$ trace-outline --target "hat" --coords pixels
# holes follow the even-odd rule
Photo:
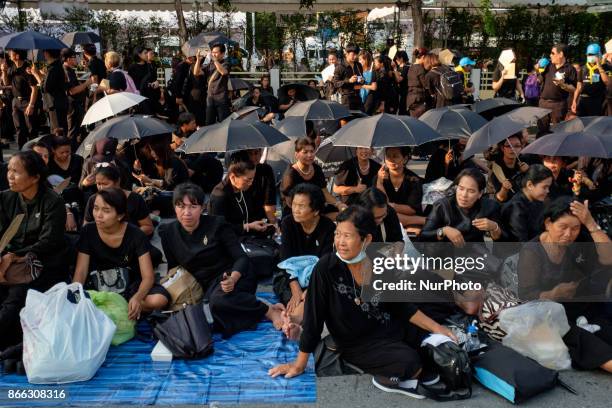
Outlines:
[[[587,55],[593,55],[600,56],[601,54],[601,48],[599,44],[595,43],[588,45],[586,52]]]
[[[545,68],[549,65],[550,61],[548,58],[541,58],[538,62],[538,66],[541,68]]]
[[[462,68],[463,67],[470,65],[474,66],[477,63],[468,57],[464,57],[460,59],[459,64]]]

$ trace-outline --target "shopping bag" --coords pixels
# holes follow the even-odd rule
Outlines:
[[[87,290],[94,304],[110,318],[116,326],[116,330],[111,343],[114,347],[132,339],[136,333],[135,325],[136,321],[128,319],[128,303],[123,296],[112,292],[104,292],[92,290]]]
[[[88,380],[92,378],[104,361],[116,328],[115,324],[88,298],[81,284],[75,283],[68,285],[62,281],[44,293],[29,289],[25,307],[20,311],[20,316],[23,333],[23,361],[29,383],[36,384],[58,384]]]

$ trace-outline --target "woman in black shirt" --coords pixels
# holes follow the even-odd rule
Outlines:
[[[78,183],[82,172],[83,163],[84,159],[80,156],[72,153],[71,145],[71,141],[64,137],[55,137],[53,140],[52,156],[48,162],[49,175],[58,175],[65,179],[69,177],[71,178],[71,182]]]
[[[399,102],[398,115],[406,115],[408,112],[408,108],[411,102],[407,102],[407,97],[409,93],[409,71],[411,67],[409,63],[410,62],[407,53],[404,51],[398,51],[394,58],[395,68],[393,72],[396,81],[399,94]]]
[[[207,82],[207,78],[202,66],[204,56],[198,50],[195,63],[190,67],[188,76],[184,83],[183,95],[185,95],[184,101],[188,110],[195,116],[197,126],[205,126],[206,99],[208,86]]]
[[[426,71],[424,67],[424,59],[427,54],[427,50],[423,48],[416,48],[413,53],[415,60],[408,71],[407,84],[407,105],[410,116],[417,118],[421,116],[427,109],[426,102],[426,98],[425,81]]]
[[[357,147],[355,157],[343,162],[335,175],[334,179],[333,192],[341,196],[342,201],[348,204],[354,203],[360,193],[364,192],[368,187],[372,187],[374,179],[380,168],[380,164],[371,159],[374,150],[370,148]]]
[[[93,211],[95,222],[87,224],[83,227],[78,245],[78,255],[74,277],[74,281],[85,285],[92,271],[96,271],[96,276],[86,285],[97,290],[108,290],[121,294],[128,302],[128,317],[132,320],[138,320],[142,312],[164,309],[170,299],[169,293],[160,285],[155,285],[155,276],[149,251],[151,247],[146,236],[139,228],[127,222],[127,200],[124,190],[114,188],[101,190],[96,193]]]
[[[321,189],[325,197],[327,205],[323,212],[329,218],[333,219],[339,210],[346,208],[345,204],[335,199],[331,194],[327,188],[327,183],[322,168],[314,162],[316,146],[314,142],[307,138],[301,138],[295,141],[295,153],[296,163],[287,168],[281,182],[280,192],[283,199],[283,216],[289,215],[291,206],[291,190],[297,185],[303,183],[313,184]]]
[[[276,328],[280,329],[282,325],[282,313],[285,308],[281,305],[269,305],[256,298],[257,281],[247,256],[240,244],[238,238],[226,221],[221,217],[203,215],[204,193],[197,185],[186,183],[177,187],[174,193],[173,201],[177,217],[176,221],[160,226],[159,233],[169,269],[180,265],[190,272],[200,283],[205,293],[205,298],[209,300],[216,328],[227,338],[240,331],[253,329],[264,316],[270,319]]]
[[[524,173],[529,168],[528,164],[520,161],[518,155],[523,146],[521,137],[518,135],[513,135],[498,143],[497,150],[490,159],[490,167],[487,185],[487,193],[499,202],[507,202],[520,188],[521,173]],[[505,177],[504,181],[499,179],[495,170],[498,166]]]
[[[371,242],[375,224],[371,213],[359,206],[352,206],[338,215],[334,241],[337,253],[324,255],[316,265],[311,277],[306,297],[303,330],[300,340],[299,353],[295,361],[277,366],[268,371],[271,376],[283,375],[287,378],[302,374],[306,367],[310,353],[314,352],[321,339],[321,333],[325,324],[342,353],[342,358],[374,376],[373,385],[387,391],[398,392],[417,398],[424,398],[416,391],[417,381],[402,382],[411,379],[418,379],[422,373],[419,355],[415,349],[427,332],[439,333],[455,338],[450,330],[438,324],[409,303],[391,303],[376,301],[376,294],[371,299],[363,296],[373,279],[371,262],[364,250]]]
[[[549,196],[553,199],[566,195],[573,196],[572,187],[572,182],[568,181],[574,175],[573,171],[567,169],[563,158],[556,156],[542,156],[542,164],[552,172],[553,178],[553,182],[550,188]]]
[[[411,155],[411,151],[410,147],[393,147],[385,149],[385,165],[381,167],[373,184],[377,188],[385,193],[388,198],[389,206],[395,210],[400,220],[405,227],[413,225],[420,226],[425,223],[425,217],[422,216],[422,181],[415,173],[407,169],[407,164]]]
[[[520,98],[524,100],[524,94],[521,82],[518,77],[507,79],[503,79],[507,71],[504,68],[502,64],[498,62],[493,74],[492,87],[495,92],[495,98],[499,97],[508,98],[513,100],[517,100],[517,91],[520,97]]]
[[[140,113],[148,115],[153,113],[152,102],[154,94],[153,90],[158,87],[155,69],[147,61],[147,49],[140,47],[136,47],[133,54],[135,62],[129,66],[128,73],[142,96],[149,98],[139,104]]]
[[[424,88],[426,92],[427,105],[427,109],[439,108],[451,105],[451,100],[447,100],[441,92],[441,84],[439,68],[441,64],[437,55],[429,52],[425,57],[423,61],[423,67],[427,72],[424,78]]]
[[[388,205],[387,196],[380,190],[374,187],[371,187],[361,193],[358,199],[357,204],[362,206],[372,212],[376,225],[376,229],[373,235],[373,242],[403,242],[402,226],[394,209]]]
[[[531,166],[527,173],[523,176],[521,184],[523,189],[513,196],[511,200],[503,205],[501,213],[502,224],[506,235],[504,240],[510,242],[527,242],[533,238],[541,232],[543,203],[548,197],[549,190],[553,181],[553,177],[551,171],[542,165],[535,164]]]

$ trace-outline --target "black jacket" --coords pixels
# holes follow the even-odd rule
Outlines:
[[[525,242],[529,241],[538,235],[542,230],[542,223],[543,203],[538,201],[529,201],[521,190],[512,197],[513,198],[502,206],[501,215],[504,233],[505,233],[505,241],[512,242]]]
[[[353,75],[359,76],[363,76],[363,68],[359,62],[355,62],[353,67],[346,63],[340,64],[335,67],[333,82],[335,89],[343,95],[357,95],[360,93],[354,89],[356,83],[352,83],[348,82]]]

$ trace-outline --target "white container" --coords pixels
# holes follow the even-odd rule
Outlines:
[[[151,357],[153,361],[162,362],[171,362],[173,358],[172,354],[164,345],[161,341],[158,341],[151,353]]]

